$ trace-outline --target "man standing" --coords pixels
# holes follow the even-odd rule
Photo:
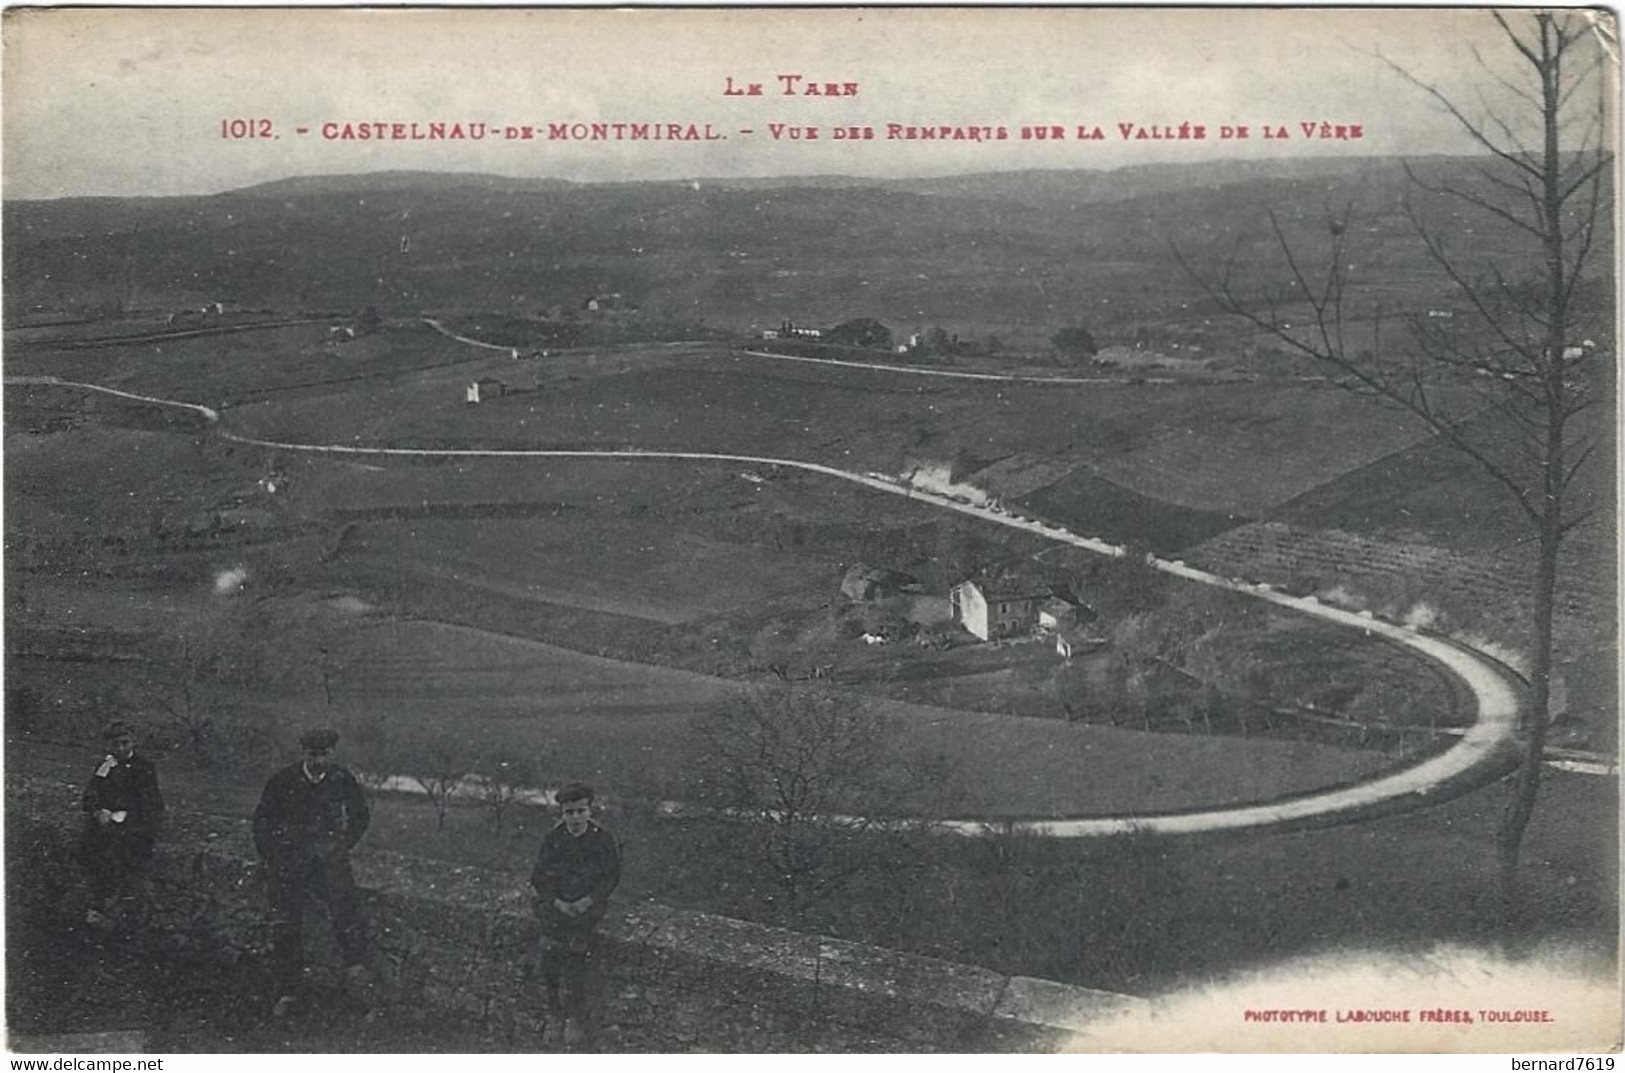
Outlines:
[[[272,1015],[285,1016],[297,1005],[303,967],[302,924],[306,898],[313,895],[326,902],[346,964],[346,976],[354,983],[366,983],[364,960],[366,940],[360,917],[359,900],[348,856],[368,828],[370,813],[363,791],[352,773],[332,760],[339,735],[332,729],[318,727],[300,736],[304,759],[276,772],[267,782],[252,821],[255,846],[265,863],[272,935],[272,965],[277,994]]]
[[[592,820],[594,794],[591,787],[571,783],[554,796],[563,818],[543,839],[530,881],[535,893],[541,934],[538,956],[550,1012],[549,1031],[555,1019],[563,1017],[563,1042],[571,1047],[585,1040],[587,1015],[587,975],[596,954],[596,927],[607,911],[609,896],[620,880],[620,851],[612,835]]]
[[[86,914],[86,924],[98,928],[112,928],[126,900],[130,899],[148,869],[165,808],[154,763],[135,753],[136,739],[133,729],[125,722],[115,721],[106,726],[103,735],[108,751],[88,783],[81,799],[85,820],[77,853],[90,887],[91,905]]]

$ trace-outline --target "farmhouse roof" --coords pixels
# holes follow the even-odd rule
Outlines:
[[[962,584],[973,584],[987,598],[1010,600],[1033,600],[1047,598],[1052,595],[1050,587],[1041,582],[1015,577],[997,579],[977,578],[966,579]]]

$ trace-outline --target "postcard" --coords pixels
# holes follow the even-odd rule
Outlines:
[[[676,1052],[1517,1053],[1545,1069],[1611,1070],[1620,1045],[1616,449],[1618,22],[1599,8],[10,8],[4,16],[4,528],[8,1046],[40,1052]]]

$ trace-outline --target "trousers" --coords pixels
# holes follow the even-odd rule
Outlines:
[[[588,928],[563,935],[543,932],[538,942],[537,961],[549,1008],[573,1019],[582,1020],[590,1009],[590,980],[596,968],[598,951],[596,933]]]
[[[85,873],[94,908],[105,909],[120,899],[128,897],[136,892],[145,876],[153,854],[153,842],[150,838],[88,824],[82,832],[78,848],[78,860]]]
[[[346,966],[362,964],[365,953],[365,934],[361,918],[359,897],[347,855],[334,855],[273,863],[267,871],[267,889],[270,913],[273,976],[281,994],[292,994],[298,986],[303,972],[303,921],[307,902],[312,897],[321,899],[327,907]]]

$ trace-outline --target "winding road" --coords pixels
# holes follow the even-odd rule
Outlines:
[[[1354,822],[1428,807],[1497,780],[1516,767],[1522,753],[1517,734],[1520,706],[1520,684],[1508,670],[1477,652],[1447,640],[1373,617],[1369,612],[1354,613],[1243,581],[1188,567],[1182,561],[1147,557],[1148,565],[1181,579],[1227,590],[1397,643],[1431,660],[1464,683],[1475,700],[1476,718],[1470,728],[1444,752],[1368,781],[1247,805],[1173,812],[1050,819],[1000,820],[952,816],[939,821],[947,831],[978,835],[990,829],[1009,829],[1054,838],[1085,839],[1142,833],[1172,835],[1309,828]],[[224,427],[216,410],[199,404],[159,398],[48,376],[5,377],[6,385],[50,386],[92,392],[198,414],[225,440],[272,450],[342,456],[422,458],[524,458],[710,462],[785,467],[861,485],[879,492],[901,496],[1107,556],[1122,557],[1126,549],[1100,539],[989,506],[967,503],[876,473],[860,473],[796,459],[718,453],[633,450],[468,449],[401,448],[284,442],[237,435]],[[505,351],[511,349],[454,337],[468,343]]]

